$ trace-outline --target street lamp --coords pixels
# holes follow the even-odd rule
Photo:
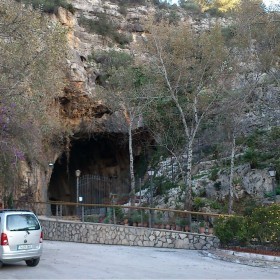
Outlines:
[[[274,204],[275,202],[276,204],[276,187],[275,180],[276,174],[276,170],[274,166],[270,166],[270,168],[268,170],[269,174],[272,179],[273,193]]]
[[[76,170],[75,172],[76,178],[76,203],[78,204],[79,202],[79,178],[81,174],[81,171],[80,170]],[[78,205],[77,206],[77,215],[78,213]]]
[[[148,174],[151,179],[150,188],[150,207],[153,208],[153,182],[154,170],[148,170]],[[151,210],[150,213],[150,219],[149,223],[150,228],[153,227],[154,223],[154,210]]]

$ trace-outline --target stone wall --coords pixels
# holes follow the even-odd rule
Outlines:
[[[42,225],[44,234],[44,239],[48,240],[78,242],[96,244],[124,245],[131,246],[137,246],[184,249],[201,249],[205,250],[218,248],[219,244],[219,239],[212,235],[207,235],[192,233],[188,233],[176,231],[157,229],[152,229],[140,227],[125,226],[108,224],[103,224],[85,223],[69,221],[61,221],[53,219],[39,218]]]

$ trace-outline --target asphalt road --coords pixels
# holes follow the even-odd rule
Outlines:
[[[37,267],[27,267],[24,262],[11,265],[5,265],[0,271],[0,279],[280,279],[280,269],[263,268],[222,261],[203,256],[199,251],[182,250],[174,249],[164,249],[141,247],[116,246],[106,245],[82,244],[77,243],[45,241],[43,255],[39,264]]]

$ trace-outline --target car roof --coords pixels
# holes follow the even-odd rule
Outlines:
[[[19,209],[2,209],[1,208],[0,213],[15,213],[22,212],[29,213],[33,213],[33,212],[29,210]]]

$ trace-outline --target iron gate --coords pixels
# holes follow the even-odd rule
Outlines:
[[[83,203],[88,204],[112,204],[112,197],[116,198],[115,203],[126,203],[129,197],[129,187],[128,183],[119,179],[115,177],[104,177],[97,175],[85,175],[80,177],[79,182],[79,196],[83,196]],[[94,207],[90,209],[87,206],[87,214],[99,214],[105,210],[103,206],[103,208],[99,207]]]

